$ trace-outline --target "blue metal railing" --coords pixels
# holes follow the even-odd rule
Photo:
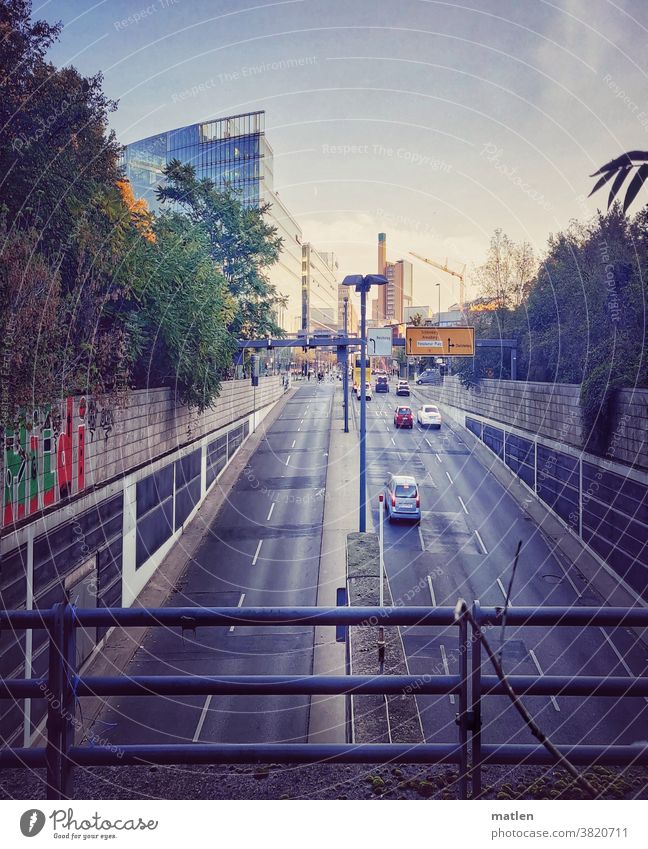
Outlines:
[[[47,629],[49,637],[49,665],[47,675],[36,679],[0,679],[0,699],[47,698],[46,745],[42,748],[0,748],[0,768],[45,768],[48,799],[70,798],[72,791],[72,774],[75,766],[224,763],[444,763],[458,766],[460,796],[467,799],[470,782],[472,797],[481,793],[481,768],[488,764],[550,764],[553,758],[541,745],[485,744],[481,738],[482,699],[506,693],[498,675],[483,674],[481,627],[502,624],[502,608],[481,608],[476,602],[470,610],[462,602],[455,608],[398,607],[394,608],[125,608],[81,610],[62,603],[46,611],[0,611],[0,629]],[[457,675],[351,675],[347,676],[231,675],[79,676],[75,667],[77,628],[103,626],[160,626],[187,629],[236,625],[273,626],[306,626],[326,625],[387,626],[457,626],[459,670]],[[457,695],[457,743],[385,744],[245,744],[75,745],[77,699],[82,697],[114,696],[221,695]],[[648,677],[513,675],[506,678],[517,695],[624,697],[648,697]],[[506,626],[609,626],[648,627],[648,608],[516,608],[507,610]],[[557,747],[573,764],[648,765],[648,743],[633,745],[578,745]]]

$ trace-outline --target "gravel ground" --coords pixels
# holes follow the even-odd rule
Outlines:
[[[237,766],[157,766],[96,768],[90,771],[77,770],[75,776],[75,798],[80,799],[447,799],[458,798],[457,771],[451,768],[385,764],[381,765]],[[575,789],[566,773],[561,769],[491,767],[483,770],[484,799],[583,799],[580,789]],[[584,771],[602,799],[648,799],[648,770],[637,768],[618,770],[597,766]],[[0,775],[0,799],[44,799],[43,772],[38,771],[7,770]]]

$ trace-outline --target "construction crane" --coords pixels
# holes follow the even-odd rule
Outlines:
[[[459,279],[459,302],[460,308],[463,312],[465,296],[465,287],[464,280],[465,264],[463,267],[461,273],[448,268],[447,261],[443,264],[422,256],[414,252],[410,251],[409,254],[438,269]]]

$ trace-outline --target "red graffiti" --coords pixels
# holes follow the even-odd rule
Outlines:
[[[84,465],[85,453],[85,427],[82,423],[78,428],[78,434],[77,457],[78,462],[77,467],[77,492],[81,492],[85,487],[85,469]]]
[[[66,406],[66,424],[65,431],[60,434],[57,447],[57,474],[59,491],[61,498],[66,497],[72,493],[73,466],[72,441],[72,398],[68,398]]]

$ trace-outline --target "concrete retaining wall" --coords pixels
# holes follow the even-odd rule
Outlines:
[[[473,389],[464,389],[456,377],[447,377],[441,386],[429,386],[430,393],[440,402],[576,448],[583,448],[579,399],[580,389],[579,385],[512,381],[483,380]],[[646,439],[648,418],[648,389],[618,391],[614,401],[607,457],[638,467],[648,469],[648,444]]]

